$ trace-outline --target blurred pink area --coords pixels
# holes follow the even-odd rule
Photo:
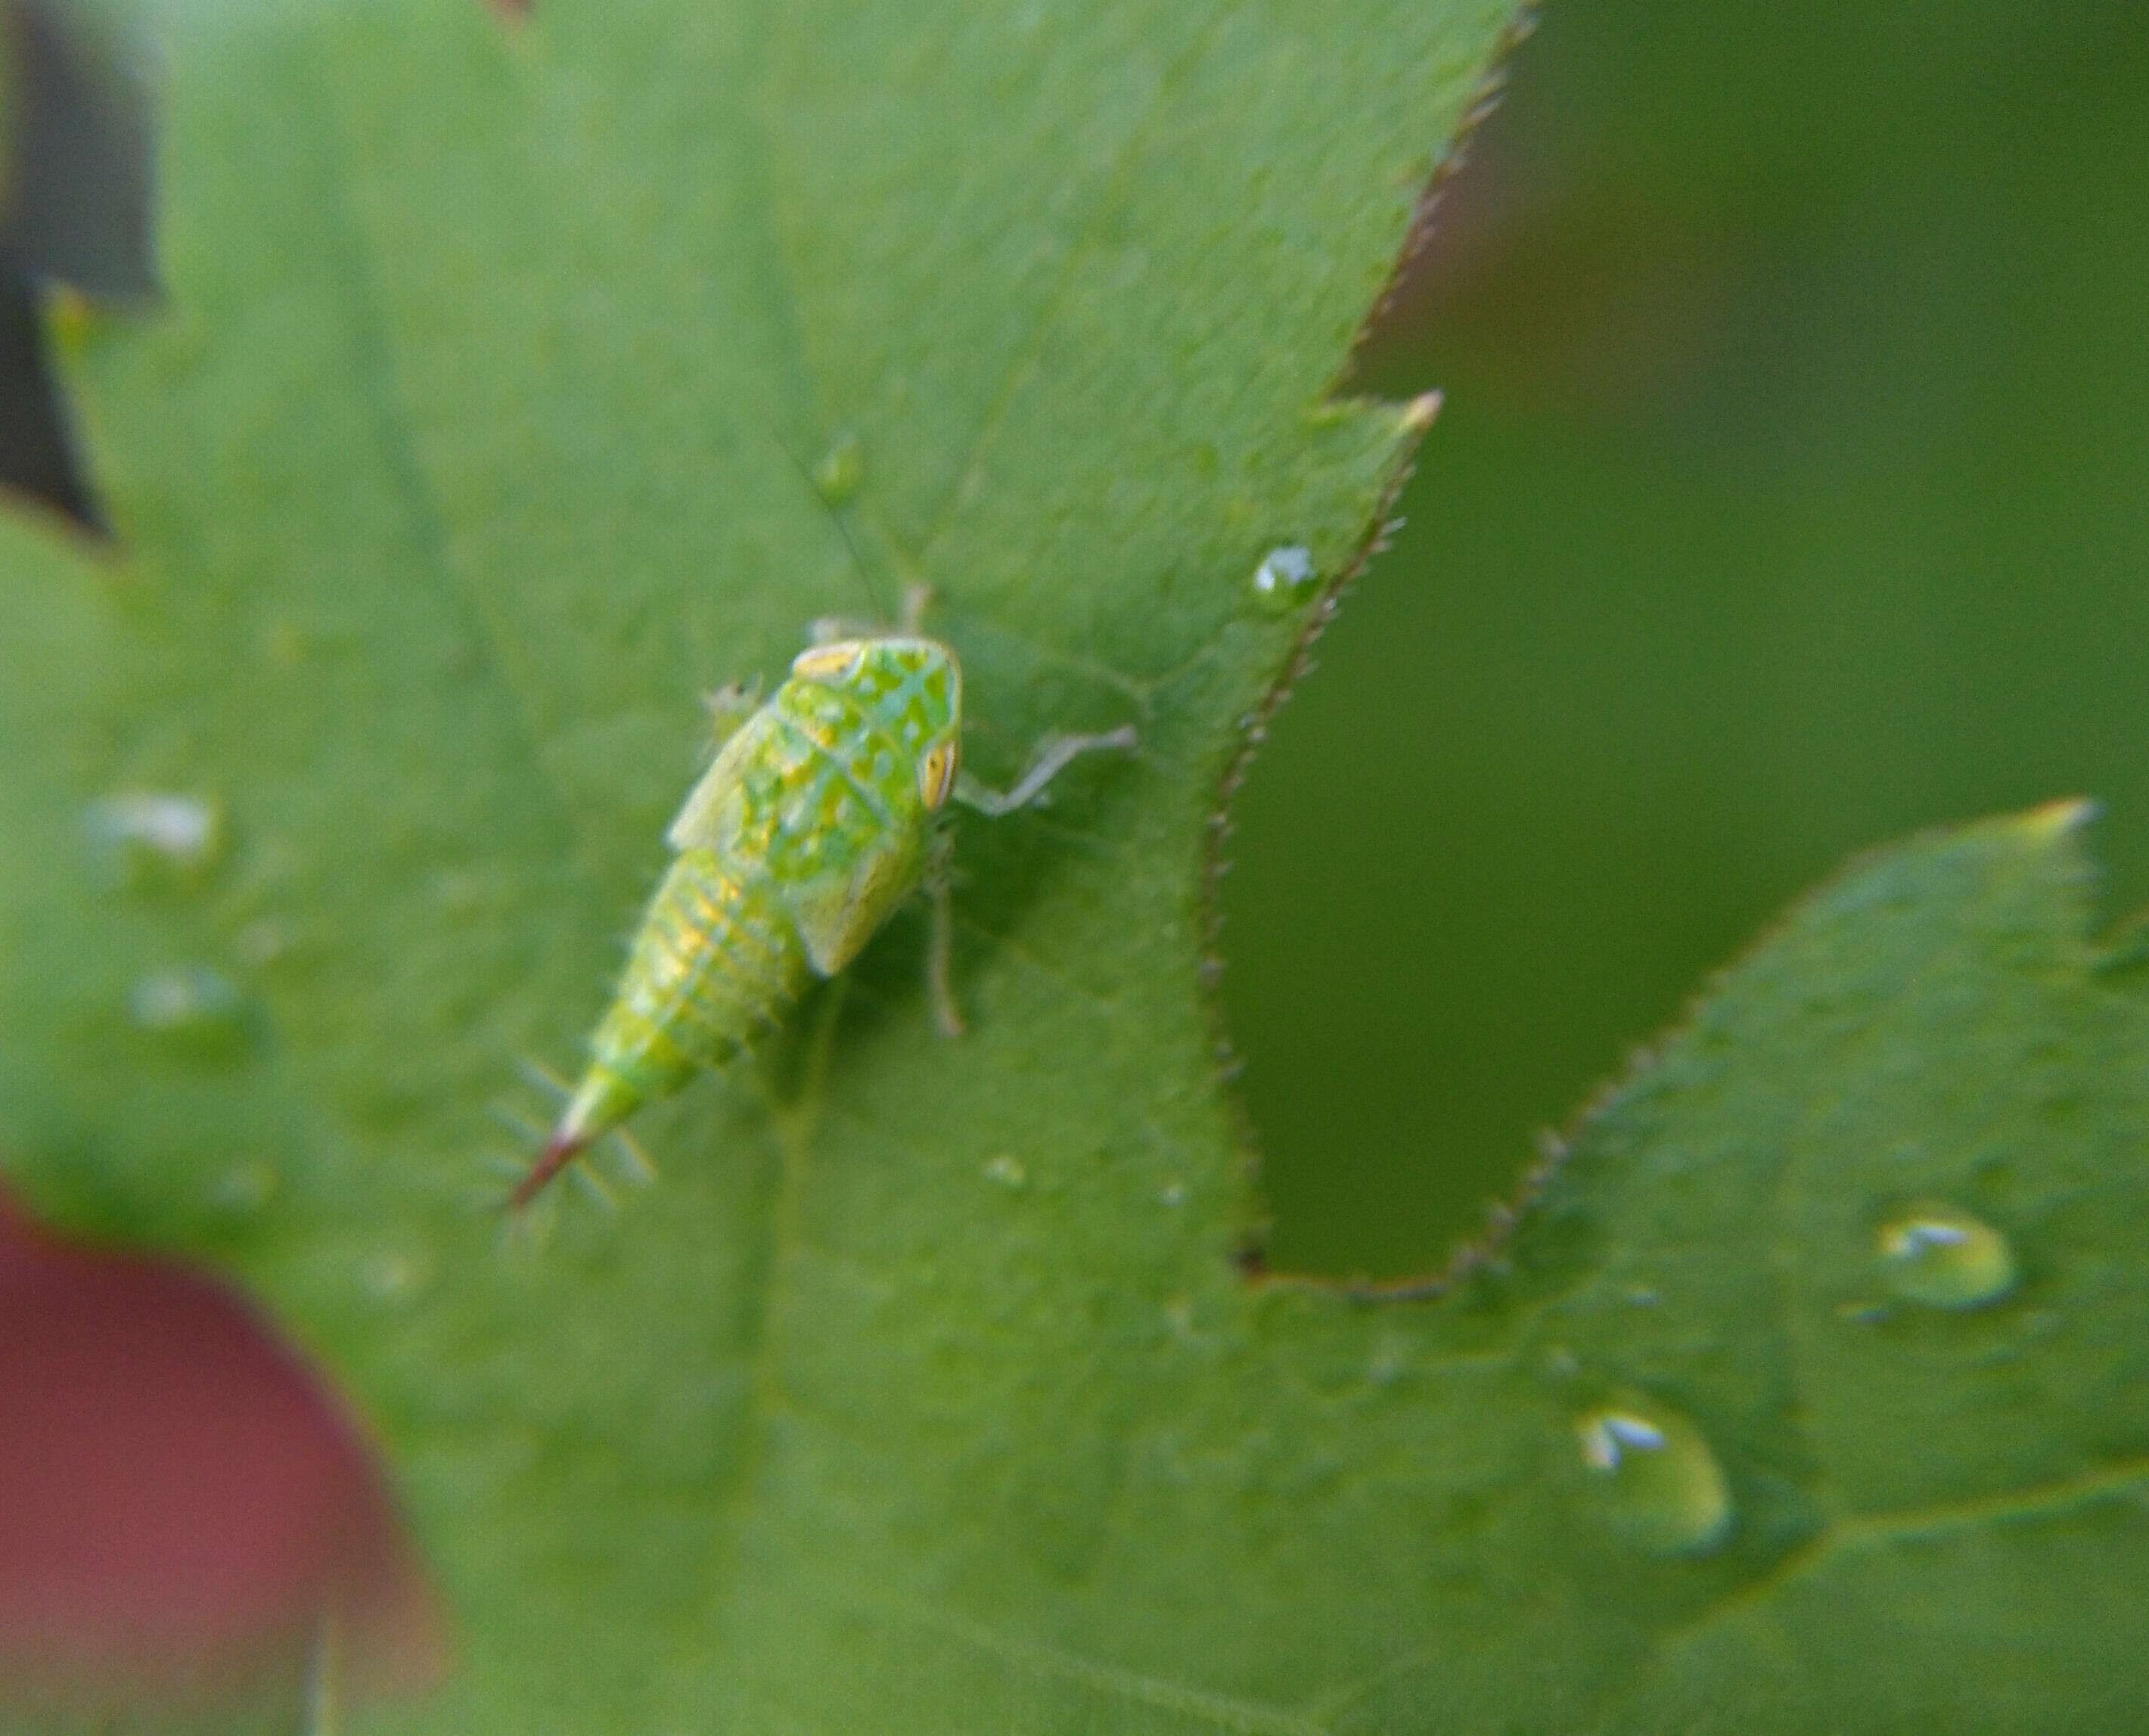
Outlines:
[[[248,1693],[262,1683],[296,1681],[330,1632],[339,1697],[423,1686],[444,1664],[442,1620],[367,1443],[332,1390],[244,1299],[223,1282],[175,1263],[66,1241],[43,1230],[0,1190],[0,1693],[155,1704]]]

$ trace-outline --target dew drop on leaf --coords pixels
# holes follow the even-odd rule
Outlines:
[[[1295,545],[1274,548],[1263,558],[1253,574],[1251,586],[1256,601],[1267,611],[1276,614],[1286,613],[1309,599],[1317,586],[1318,576],[1309,549]]]
[[[1598,1407],[1579,1418],[1575,1427],[1584,1467],[1614,1530],[1629,1544],[1654,1556],[1707,1552],[1724,1539],[1734,1508],[1722,1468],[1699,1430],[1688,1419],[1663,1406],[1638,1400]]]
[[[1923,1201],[1891,1216],[1877,1231],[1876,1245],[1885,1281],[1897,1298],[1928,1306],[1954,1310],[1975,1308],[2002,1299],[2016,1284],[2017,1270],[2011,1246],[2003,1233],[1967,1211],[1943,1203]]]
[[[103,869],[119,884],[133,887],[198,880],[221,856],[224,840],[223,817],[219,805],[191,795],[129,791],[89,803],[85,819],[86,828]]]
[[[246,1046],[244,1004],[240,992],[228,978],[208,965],[192,964],[144,974],[132,984],[128,999],[128,1013],[134,1026],[161,1039],[177,1054],[203,1059],[235,1058]]]

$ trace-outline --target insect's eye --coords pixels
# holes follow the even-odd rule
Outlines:
[[[952,788],[957,768],[958,757],[956,745],[951,741],[935,745],[924,757],[918,769],[921,797],[929,809],[936,809],[944,803]]]

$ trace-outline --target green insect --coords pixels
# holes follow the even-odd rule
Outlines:
[[[936,932],[929,959],[940,1024],[951,1035],[962,1030],[947,988],[949,908],[942,812],[951,796],[992,815],[1028,805],[1068,761],[1090,749],[1133,747],[1134,730],[1052,738],[1013,790],[987,791],[959,772],[963,677],[954,651],[915,629],[924,597],[914,593],[903,632],[843,637],[802,652],[782,686],[727,737],[667,834],[676,856],[650,901],[609,1007],[590,1039],[588,1065],[540,1155],[511,1195],[511,1208],[523,1208],[567,1165],[648,1102],[680,1089],[698,1070],[727,1064],[778,1024],[813,980],[842,971],[921,882],[934,892]]]

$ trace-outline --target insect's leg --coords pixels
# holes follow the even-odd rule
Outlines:
[[[887,629],[880,624],[846,616],[818,616],[808,624],[808,642],[814,647],[863,638],[869,639],[884,637]]]
[[[927,986],[939,1028],[943,1035],[954,1039],[965,1034],[967,1028],[952,987],[953,903],[953,834],[944,828],[934,835],[923,881],[932,905],[931,932],[927,954]]]
[[[848,616],[818,616],[809,624],[809,640],[815,646],[849,640],[888,637],[890,629],[883,623],[863,621]],[[934,596],[932,586],[917,582],[905,587],[897,631],[907,637],[921,632],[924,621]]]
[[[732,683],[702,696],[702,704],[709,719],[710,732],[706,757],[712,759],[727,740],[759,707],[758,682],[750,684]]]
[[[1094,735],[1058,735],[1047,737],[1039,747],[1031,764],[1013,787],[1003,793],[993,790],[959,772],[954,792],[954,798],[970,808],[997,818],[1034,803],[1060,770],[1084,752],[1106,749],[1132,750],[1137,744],[1136,732],[1130,724],[1110,732]]]
[[[1009,791],[994,791],[964,773],[959,775],[953,795],[959,801],[992,817],[1004,815],[1035,802],[1059,770],[1083,753],[1103,749],[1132,750],[1137,744],[1136,731],[1129,724],[1100,735],[1054,735],[1042,743],[1029,767]],[[938,1025],[945,1037],[962,1037],[967,1029],[953,990],[951,964],[953,938],[953,833],[944,828],[934,833],[922,881],[932,903],[932,928],[927,957],[928,985]],[[914,587],[905,601],[922,606],[927,596],[923,587]]]

